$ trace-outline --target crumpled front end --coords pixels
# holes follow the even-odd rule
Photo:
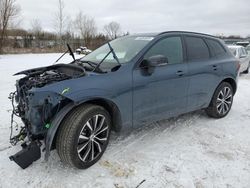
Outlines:
[[[22,98],[19,103],[18,105],[18,109],[20,109],[21,115],[22,113],[21,117],[28,129],[30,134],[34,137],[38,136],[42,136],[46,134],[46,132],[50,125],[51,120],[65,104],[64,104],[67,100],[66,98],[61,95],[55,93],[47,92],[38,92],[38,93],[30,91],[27,96],[25,100]]]
[[[11,132],[10,141],[12,145],[16,145],[18,142],[23,141],[22,150],[9,158],[14,161],[23,168],[25,168],[31,164],[34,161],[40,158],[40,147],[45,139],[46,138],[46,134],[51,125],[51,122],[53,119],[63,107],[72,101],[64,96],[70,89],[66,87],[59,93],[51,91],[43,91],[39,89],[50,84],[73,78],[77,78],[84,75],[84,71],[82,71],[76,67],[69,66],[53,66],[46,68],[38,69],[34,69],[23,73],[27,75],[16,82],[16,91],[10,94],[9,98],[11,99],[13,109],[11,119]],[[13,131],[12,130],[15,123],[14,118],[16,116],[22,120],[23,124],[18,134],[14,136],[12,135]]]
[[[11,160],[15,161],[18,165],[24,169],[30,165],[34,161],[38,160],[41,156],[41,148],[42,142],[45,138],[47,132],[51,125],[51,122],[53,118],[63,106],[69,102],[69,100],[61,95],[55,93],[49,92],[36,92],[28,91],[28,96],[22,97],[21,93],[17,92],[13,93],[11,97],[12,100],[15,99],[17,104],[15,107],[13,104],[12,127],[13,129],[14,115],[15,115],[21,118],[23,122],[24,126],[20,128],[19,134],[10,137],[10,141],[12,145],[16,145],[20,141],[22,141],[22,150],[16,154],[10,157]]]

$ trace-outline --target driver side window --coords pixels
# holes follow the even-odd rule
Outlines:
[[[173,64],[182,63],[183,61],[183,54],[181,38],[179,37],[169,37],[159,41],[145,54],[144,58],[147,59],[152,56],[158,55],[162,55],[166,57],[168,60],[168,64]]]

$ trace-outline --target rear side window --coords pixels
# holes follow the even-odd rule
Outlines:
[[[220,56],[226,53],[226,52],[222,45],[217,41],[209,39],[206,39],[207,42],[211,49],[212,49],[214,57],[215,56]]]
[[[146,59],[152,56],[159,55],[163,55],[168,58],[168,63],[171,64],[182,63],[183,61],[183,55],[182,42],[180,37],[170,37],[163,39],[158,42],[145,54],[144,58],[146,58]]]
[[[210,56],[209,51],[209,50],[206,44],[202,38],[194,37],[186,36],[188,37],[185,37],[187,49],[188,60],[202,60],[209,59]]]

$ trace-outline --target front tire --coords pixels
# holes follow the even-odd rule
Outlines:
[[[209,106],[206,110],[207,115],[214,118],[222,118],[226,116],[229,112],[231,108],[233,101],[233,90],[232,86],[228,83],[226,82],[222,82],[217,88],[213,96]]]
[[[76,108],[69,114],[65,118],[61,125],[57,136],[56,145],[57,150],[62,162],[71,166],[81,169],[85,169],[91,166],[97,162],[101,157],[106,149],[109,141],[111,126],[111,119],[109,114],[103,107],[95,105],[88,104]]]

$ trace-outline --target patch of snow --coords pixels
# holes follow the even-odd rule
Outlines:
[[[222,119],[214,119],[207,117],[203,111],[192,112],[178,117],[154,123],[134,131],[129,135],[124,135],[120,136],[113,134],[106,152],[98,163],[86,170],[78,170],[65,166],[61,163],[56,151],[52,151],[52,155],[47,163],[42,159],[38,160],[25,170],[23,170],[7,158],[21,149],[19,146],[13,147],[8,143],[9,137],[10,113],[7,111],[12,108],[7,98],[9,93],[14,90],[15,80],[19,77],[12,77],[14,73],[24,69],[42,66],[50,65],[58,58],[60,54],[27,54],[25,55],[6,55],[0,56],[0,71],[1,75],[0,84],[1,88],[0,95],[0,103],[1,103],[0,114],[0,187],[106,187],[135,187],[141,183],[140,188],[152,187],[150,188],[181,187],[199,188],[208,187],[250,187],[250,91],[250,75],[242,75],[239,80],[238,90],[235,96],[232,109],[228,116]],[[68,55],[66,61],[71,61],[71,57]]]

